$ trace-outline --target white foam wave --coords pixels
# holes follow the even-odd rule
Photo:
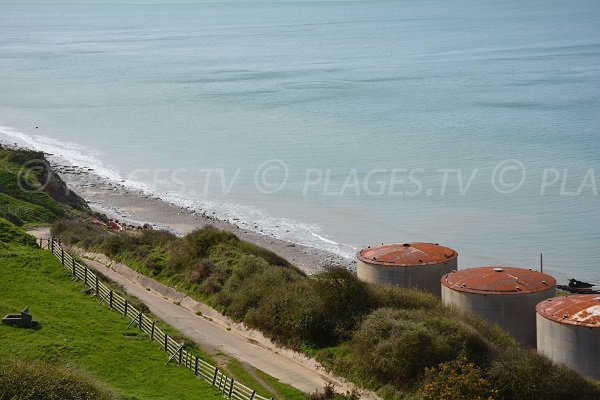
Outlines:
[[[40,151],[51,155],[50,158],[58,161],[63,164],[67,165],[93,169],[95,173],[104,178],[116,181],[120,180],[121,178],[116,169],[106,166],[98,159],[96,155],[100,155],[75,143],[59,141],[55,139],[40,135],[29,135],[6,126],[0,126],[0,137],[4,136],[6,142],[10,144],[15,143],[19,145],[33,150]]]
[[[118,184],[130,190],[141,192],[186,209],[196,211],[201,210],[209,215],[236,225],[244,229],[300,245],[303,245],[330,252],[344,258],[352,258],[357,249],[351,246],[337,242],[329,238],[322,232],[323,228],[317,224],[309,224],[285,218],[278,218],[270,216],[261,210],[235,203],[219,203],[187,198],[171,193],[160,193],[151,186],[143,182],[125,179],[120,175],[116,167],[106,166],[99,158],[102,154],[86,148],[76,143],[64,142],[40,135],[30,135],[5,126],[0,126],[0,142],[17,145],[50,154],[49,158],[56,163],[90,169],[98,176]],[[110,204],[98,205],[102,210],[111,211]]]

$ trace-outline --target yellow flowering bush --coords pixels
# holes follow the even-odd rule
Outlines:
[[[440,364],[436,367],[426,369],[422,385],[419,391],[424,400],[495,400],[499,397],[498,392],[483,376],[480,368],[474,363],[469,361],[466,357],[462,356],[454,360]]]

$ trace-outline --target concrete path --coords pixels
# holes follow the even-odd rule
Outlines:
[[[157,288],[160,284],[143,276],[143,285],[136,279],[137,273],[124,275],[114,270],[114,266],[120,266],[116,270],[122,271],[123,266],[112,262],[107,265],[104,255],[96,255],[98,260],[89,260],[92,254],[74,248],[72,252],[84,257],[87,265],[121,286],[130,295],[134,296],[144,302],[153,314],[210,352],[221,352],[261,370],[283,382],[307,393],[323,388],[328,383],[333,383],[337,389],[344,392],[352,389],[353,385],[323,370],[315,360],[286,349],[278,348],[258,332],[241,326],[220,315],[215,315],[216,311],[205,305],[201,309],[208,310],[210,317],[203,312],[203,317],[195,314],[195,307],[189,307],[190,298],[186,297],[179,305],[175,304],[169,293]],[[39,229],[28,232],[37,237],[49,237],[48,230]],[[370,399],[378,399],[374,393],[361,391],[361,398]],[[167,288],[174,293],[179,293],[171,288]]]

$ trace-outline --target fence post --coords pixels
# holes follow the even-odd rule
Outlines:
[[[114,291],[110,290],[109,295],[109,308],[113,309],[113,292]]]
[[[151,334],[151,340],[152,342],[154,338],[155,326],[155,321],[152,321]]]
[[[217,386],[217,387],[219,391],[219,392],[223,393],[223,389],[222,385],[223,383],[223,379],[225,375],[222,373],[221,373],[218,385]]]
[[[61,246],[60,251],[61,249],[61,264],[64,266],[65,265],[64,260],[64,250]]]
[[[183,346],[181,346],[179,350],[179,358],[178,362],[180,366],[182,362],[183,349]]]
[[[216,366],[215,369],[212,382],[212,386],[215,386],[218,373],[218,369]]]
[[[164,334],[164,351],[167,352],[168,348],[168,335],[166,334]]]
[[[249,400],[253,400],[256,394],[256,390],[253,390],[253,391]]]
[[[124,312],[123,316],[124,315],[126,317],[127,317],[128,307],[128,303],[127,299],[125,299]]]
[[[140,312],[138,318],[138,320],[139,330],[142,331],[142,324],[143,316],[142,312]]]
[[[99,276],[95,275],[95,288],[96,296],[97,296],[101,295],[99,293],[99,282],[98,277]]]
[[[77,277],[76,276],[76,267],[75,260],[76,259],[72,258],[72,272],[73,276],[76,280]]]
[[[51,251],[54,255],[54,237],[51,237],[53,238],[49,239],[51,247]]]
[[[228,396],[229,400],[230,399],[232,395],[234,386],[234,382],[235,382],[233,378],[231,380]]]
[[[195,356],[195,364],[194,371],[196,377],[198,374],[198,356]]]
[[[88,268],[86,267],[84,267],[84,282],[87,287],[88,285]],[[75,261],[73,258],[73,262],[75,265]]]

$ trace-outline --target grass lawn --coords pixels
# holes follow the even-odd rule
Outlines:
[[[166,354],[144,336],[138,335],[135,327],[127,329],[128,321],[115,312],[96,306],[97,302],[80,292],[84,285],[72,283],[70,275],[49,252],[13,244],[9,249],[0,249],[0,315],[17,312],[26,307],[42,327],[37,330],[28,330],[0,325],[0,359],[14,357],[31,360],[39,360],[57,364],[68,364],[84,370],[97,379],[105,383],[125,399],[213,399],[222,398],[211,386],[196,378],[189,371],[174,365],[165,366]]]

